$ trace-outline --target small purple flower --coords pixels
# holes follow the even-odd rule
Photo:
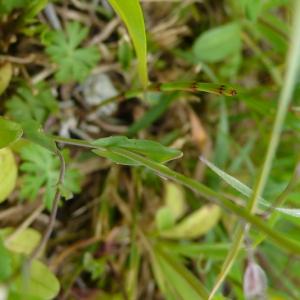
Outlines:
[[[259,265],[252,261],[251,260],[248,264],[245,272],[243,286],[245,298],[248,300],[258,299],[262,300],[268,298],[266,297],[267,283],[267,279],[266,275],[264,271]]]

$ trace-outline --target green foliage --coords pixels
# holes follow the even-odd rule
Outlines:
[[[49,270],[47,266],[37,260],[34,260],[31,265],[29,270],[27,270],[29,274],[21,274],[17,276],[11,285],[9,295],[9,299],[15,299],[50,300],[55,298],[59,291],[60,287],[59,282],[52,272]]]
[[[265,199],[288,200],[289,205],[297,205],[299,181],[292,195],[289,188],[291,173],[297,163],[299,131],[299,108],[289,104],[299,71],[299,17],[294,39],[290,39],[290,0],[256,0],[210,1],[204,4],[169,5],[166,18],[164,9],[147,3],[147,22],[154,30],[149,33],[151,44],[151,79],[171,81],[147,85],[147,57],[145,27],[139,0],[109,0],[127,27],[137,54],[139,74],[143,88],[123,92],[122,81],[131,86],[135,73],[131,72],[132,50],[127,38],[120,37],[119,25],[107,8],[99,4],[95,9],[98,19],[88,18],[93,4],[68,1],[54,1],[59,20],[64,12],[73,12],[63,18],[66,31],[43,31],[42,27],[51,22],[45,15],[42,22],[34,17],[47,4],[46,0],[0,0],[1,27],[5,29],[1,43],[0,90],[4,113],[18,124],[0,117],[0,168],[0,202],[8,196],[15,185],[17,166],[9,146],[24,134],[24,139],[12,146],[20,155],[20,176],[16,192],[4,206],[8,214],[20,195],[26,200],[42,198],[50,211],[56,188],[64,195],[80,191],[80,176],[77,170],[67,168],[65,185],[57,186],[60,169],[57,144],[82,146],[115,163],[144,168],[121,168],[96,159],[91,153],[76,152],[79,161],[78,165],[87,176],[87,191],[78,196],[78,207],[68,206],[76,220],[66,220],[67,228],[55,227],[55,237],[44,253],[44,261],[51,252],[51,265],[60,277],[64,298],[70,290],[78,298],[75,279],[80,277],[84,282],[88,296],[104,299],[134,299],[145,292],[168,300],[227,299],[221,285],[225,279],[229,298],[244,299],[242,284],[244,261],[250,255],[244,250],[245,240],[244,224],[249,228],[248,236],[259,257],[264,257],[270,285],[270,297],[286,299],[300,299],[296,280],[299,276],[299,265],[294,257],[281,252],[285,250],[296,255],[300,253],[298,238],[300,209],[276,207],[273,212]],[[60,290],[58,281],[46,266],[35,260],[30,271],[23,262],[40,241],[41,233],[22,226],[16,230],[7,227],[0,231],[0,293],[6,289],[11,300],[54,300]],[[100,59],[96,47],[85,47],[89,28],[76,22],[68,23],[74,16],[91,24],[91,34],[113,31],[102,40],[106,63],[113,65],[113,80],[124,78],[117,82],[123,93],[99,105],[116,102],[120,109],[111,117],[101,120],[90,118],[90,110],[81,99],[79,82],[85,79]],[[51,95],[50,85],[57,90],[62,102],[66,93],[74,104],[67,109],[79,122],[78,134],[87,134],[91,137],[105,136],[106,132],[126,132],[133,139],[122,136],[110,136],[93,142],[49,135],[42,130],[42,125],[58,111],[57,101]],[[14,84],[25,73],[28,81],[53,71],[57,73],[34,87],[21,86],[9,100],[5,98],[13,92],[11,86],[6,93],[11,77]],[[65,114],[55,114],[58,123],[47,128],[52,135],[65,125]],[[156,141],[182,149],[185,154],[184,159],[171,162],[169,168],[164,164],[183,155],[180,151],[163,146]],[[267,157],[263,155],[270,135],[270,126],[276,116],[276,120]],[[256,213],[256,204],[270,213],[267,218]],[[158,175],[162,181],[145,180],[145,173]],[[196,159],[200,153],[209,156],[213,163],[202,159],[204,166]],[[38,62],[27,62],[27,56],[31,50]],[[291,47],[291,56],[285,65],[282,59]],[[202,32],[189,52],[192,41],[200,28]],[[284,85],[276,115],[276,98]],[[98,132],[89,131],[98,122],[102,129]],[[93,219],[89,226],[81,226],[91,214]],[[279,139],[282,143],[276,159],[274,157]],[[285,275],[277,286],[276,273]],[[78,255],[69,256],[68,249],[75,249]],[[215,174],[212,180],[205,168],[212,170]],[[157,17],[161,17],[163,26],[156,26]],[[201,101],[190,103],[201,92]],[[150,265],[153,271],[154,275],[143,269]],[[152,92],[159,96],[151,104]],[[234,189],[221,185],[221,179]],[[288,108],[287,123],[282,124]],[[234,177],[223,171],[227,169],[234,173]],[[40,36],[46,48],[40,48]],[[241,201],[239,197],[250,198],[248,202]],[[129,104],[123,102],[140,96]],[[263,173],[257,172],[264,162]],[[55,264],[64,256],[63,264]],[[284,66],[288,74],[284,80]],[[297,100],[299,91],[292,96]],[[47,65],[50,58],[54,66]],[[214,200],[214,204],[203,202]],[[68,152],[63,155],[69,160]]]
[[[147,56],[147,44],[144,19],[143,13],[138,0],[133,0],[129,1],[125,0],[109,0],[109,2],[122,19],[126,25],[134,45],[138,60],[138,69],[141,83],[145,89],[148,83]]]
[[[219,62],[232,55],[237,55],[241,48],[241,32],[240,23],[232,22],[209,30],[201,34],[196,40],[193,47],[193,52],[197,60],[201,62],[207,62],[212,63]]]
[[[86,252],[88,253],[85,253],[83,261],[84,270],[90,273],[91,275],[92,280],[94,280],[98,279],[105,273],[105,269],[107,261],[107,259],[106,257],[102,257],[98,259],[93,258],[91,254],[92,253]]]
[[[96,47],[80,47],[81,44],[88,35],[88,28],[83,26],[77,22],[70,23],[67,23],[65,33],[61,31],[51,31],[44,35],[44,42],[46,46],[46,53],[48,53],[53,62],[57,64],[58,69],[55,75],[57,81],[63,83],[73,81],[83,81],[97,64],[100,58],[99,52]]]
[[[9,296],[9,299],[18,299],[49,300],[54,298],[59,293],[60,285],[57,279],[47,266],[37,260],[33,261],[29,269],[23,268],[22,265],[24,262],[24,254],[28,256],[37,245],[41,237],[39,232],[30,228],[28,228],[20,232],[8,241],[4,241],[13,232],[13,228],[3,228],[0,232],[0,280],[6,280],[10,278],[10,283],[8,292]],[[21,270],[23,269],[24,273],[16,273],[17,270]]]
[[[17,123],[8,120],[2,117],[0,117],[0,149],[3,148],[7,147],[15,142],[22,136],[23,132],[22,127]]]
[[[7,279],[11,274],[12,272],[12,260],[10,254],[10,253],[5,247],[5,246],[1,236],[0,239],[0,271],[1,269],[0,276],[0,281]]]
[[[38,145],[33,144],[29,144],[21,148],[20,154],[23,161],[19,169],[24,172],[23,178],[23,182],[21,190],[21,196],[26,199],[34,200],[37,196],[41,188],[45,189],[43,196],[43,200],[47,208],[51,209],[54,196],[57,184],[60,166],[59,160],[56,156],[52,154],[46,149]],[[64,183],[64,188],[74,193],[78,193],[80,190],[80,174],[77,169],[68,168],[66,172]],[[69,156],[68,152],[65,152],[66,159],[68,160]]]
[[[248,19],[252,21],[256,21],[262,9],[263,3],[262,1],[258,0],[243,0],[239,2],[241,2],[241,5],[244,10],[245,14]]]
[[[58,110],[58,105],[56,100],[53,96],[51,90],[46,83],[42,82],[33,88],[32,89],[26,86],[22,86],[18,88],[15,95],[6,102],[6,106],[8,114],[14,118],[17,122],[22,122],[30,120],[34,120],[41,123],[45,122],[50,113],[56,113]]]
[[[0,12],[1,14],[5,14],[9,13],[14,9],[24,7],[28,5],[31,1],[32,0],[11,0],[7,1],[5,0],[1,0],[0,3]]]

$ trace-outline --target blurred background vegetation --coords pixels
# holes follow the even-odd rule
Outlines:
[[[254,187],[265,158],[287,67],[286,59],[291,43],[291,32],[295,1],[283,0],[181,0],[141,0],[146,30],[148,78],[155,84],[170,82],[205,82],[237,89],[237,95],[230,96],[199,92],[177,91],[165,92],[159,89],[143,92],[140,79],[145,87],[146,81],[141,64],[144,49],[139,25],[128,32],[125,25],[107,1],[58,0],[49,2],[41,0],[0,0],[0,114],[18,123],[37,121],[47,133],[68,138],[88,140],[124,135],[131,138],[152,140],[181,151],[184,156],[168,163],[170,168],[205,185],[239,205],[244,206],[247,198],[234,183],[234,178],[250,187]],[[220,285],[212,299],[300,299],[299,254],[291,254],[272,243],[254,228],[243,232],[241,247],[233,248],[240,228],[245,225],[242,219],[181,185],[156,174],[141,166],[133,167],[116,164],[78,147],[68,146],[61,151],[67,165],[63,190],[53,233],[39,259],[34,260],[29,273],[21,264],[39,243],[48,225],[60,168],[60,159],[47,150],[25,139],[0,150],[0,299],[40,300],[53,299],[154,299],[182,300],[207,299],[219,279]],[[263,195],[266,205],[257,207],[257,214],[264,222],[291,240],[299,241],[299,219],[295,210],[292,214],[275,213],[271,205],[298,209],[300,196],[299,175],[300,85],[299,69],[292,100],[289,106],[278,149]],[[255,261],[260,267],[252,290],[258,289],[257,295],[252,297],[246,287],[251,278],[244,271]],[[126,25],[137,21],[133,1],[127,1]],[[223,265],[228,253],[234,253],[227,270]]]

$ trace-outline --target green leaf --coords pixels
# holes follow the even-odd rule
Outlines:
[[[165,205],[158,210],[155,215],[155,221],[157,229],[161,232],[164,232],[165,230],[169,230],[174,227],[175,221],[181,217],[186,212],[187,208],[185,201],[185,196],[183,188],[179,185],[175,183],[167,181],[164,186],[165,186],[165,190],[164,201]]]
[[[113,153],[114,152],[104,149],[95,149],[97,150],[92,150],[96,155],[109,159],[115,163],[123,165],[134,166],[139,166],[139,163],[136,162],[121,155]]]
[[[218,62],[223,60],[231,55],[236,55],[240,51],[241,47],[241,32],[240,26],[237,22],[233,22],[209,30],[200,35],[196,40],[193,46],[193,51],[196,58],[201,62],[206,62],[213,63]]]
[[[0,203],[4,201],[10,194],[13,190],[16,184],[17,174],[17,166],[12,151],[8,148],[3,148],[5,149],[0,149],[0,199]]]
[[[165,207],[160,208],[156,213],[155,216],[155,221],[157,229],[160,231],[166,230],[173,227],[175,223],[175,220],[171,210],[170,209],[170,208],[165,206]]]
[[[10,250],[17,253],[22,253],[28,255],[31,253],[38,244],[41,238],[41,234],[38,231],[31,228],[26,228],[26,229],[16,234],[14,234],[13,238],[9,238],[5,242],[6,247]],[[14,232],[14,228],[8,227],[0,230],[0,235],[5,238],[9,237],[8,236]]]
[[[187,206],[185,200],[185,196],[184,189],[178,184],[171,182],[167,181],[169,182],[165,182],[165,194],[164,199],[166,207],[168,207],[172,213],[173,216],[175,220],[176,220],[183,216],[187,210]]]
[[[30,299],[49,300],[54,299],[60,290],[60,286],[59,282],[52,272],[42,263],[34,259],[31,266],[29,271],[28,278],[22,274],[16,278],[12,285],[11,289],[16,296],[22,295],[22,299]]]
[[[131,160],[120,155],[115,154],[109,152],[110,148],[112,150],[115,148],[122,148],[150,158],[152,160],[163,163],[179,157],[183,154],[178,150],[169,148],[162,145],[157,142],[148,140],[129,139],[124,136],[114,136],[100,139],[92,142],[92,145],[106,149],[106,152],[101,150],[94,150],[95,153],[102,156],[111,158],[114,162],[123,163],[122,161],[128,161],[124,164],[136,165],[136,163]]]
[[[35,199],[41,187],[45,189],[43,200],[47,208],[51,210],[53,200],[59,175],[60,166],[60,162],[57,156],[54,155],[46,149],[38,145],[32,143],[22,147],[20,154],[23,161],[19,169],[24,172],[23,181],[21,188],[21,196],[26,199],[33,200]],[[77,169],[67,168],[64,183],[64,187],[74,193],[78,193],[80,190],[80,186],[81,176]],[[69,156],[68,152],[63,152],[64,155],[67,161]]]
[[[58,105],[56,100],[53,96],[50,88],[44,83],[40,83],[32,89],[26,86],[22,86],[18,88],[16,94],[12,97],[6,102],[6,108],[8,113],[15,121],[22,122],[30,120],[34,120],[40,123],[42,123],[47,119],[50,114],[58,111]]]
[[[260,0],[244,0],[243,3],[245,14],[249,20],[254,21],[254,23],[257,19],[262,10],[263,6],[263,2]]]
[[[121,42],[118,48],[118,59],[122,66],[124,70],[128,70],[128,69],[131,64],[133,53],[130,43],[125,40]]]
[[[215,205],[206,205],[192,213],[183,219],[182,221],[171,228],[160,232],[160,236],[167,238],[178,239],[183,239],[181,238],[190,239],[197,238],[205,234],[215,226],[218,222],[220,218],[221,214],[221,210],[219,206]]]
[[[138,69],[141,82],[144,88],[146,88],[148,83],[147,58],[147,42],[146,37],[144,20],[142,10],[140,4],[138,0],[109,0],[109,2],[125,23],[130,35],[137,54],[138,62]]]
[[[41,126],[38,122],[30,120],[29,120],[22,123],[23,130],[26,137],[28,139],[34,143],[39,145],[45,148],[54,153],[55,153],[57,149],[56,144],[52,138],[44,133]]]
[[[44,42],[46,45],[46,51],[54,62],[58,65],[58,70],[55,75],[58,82],[83,81],[89,74],[99,61],[100,57],[98,49],[95,47],[80,48],[80,43],[88,36],[88,28],[83,26],[77,22],[72,22],[66,24],[66,33],[59,31],[52,31],[45,35]]]
[[[31,0],[26,6],[24,17],[25,23],[32,23],[34,17],[47,5],[49,0]]]
[[[3,63],[0,68],[0,94],[1,96],[6,89],[9,84],[10,81],[12,76],[13,72],[12,64],[8,62],[4,63]]]
[[[4,117],[0,117],[0,149],[8,146],[15,142],[22,136],[23,132],[22,128],[21,128],[20,124],[13,122],[3,118]]]

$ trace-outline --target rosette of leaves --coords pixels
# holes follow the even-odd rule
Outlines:
[[[49,31],[44,37],[44,43],[46,46],[46,52],[54,63],[58,66],[55,76],[57,81],[63,83],[73,81],[83,81],[89,74],[96,65],[100,57],[99,52],[95,46],[87,47],[79,47],[88,34],[88,28],[83,26],[77,22],[71,22],[67,23],[65,32],[59,30],[53,31]]]

